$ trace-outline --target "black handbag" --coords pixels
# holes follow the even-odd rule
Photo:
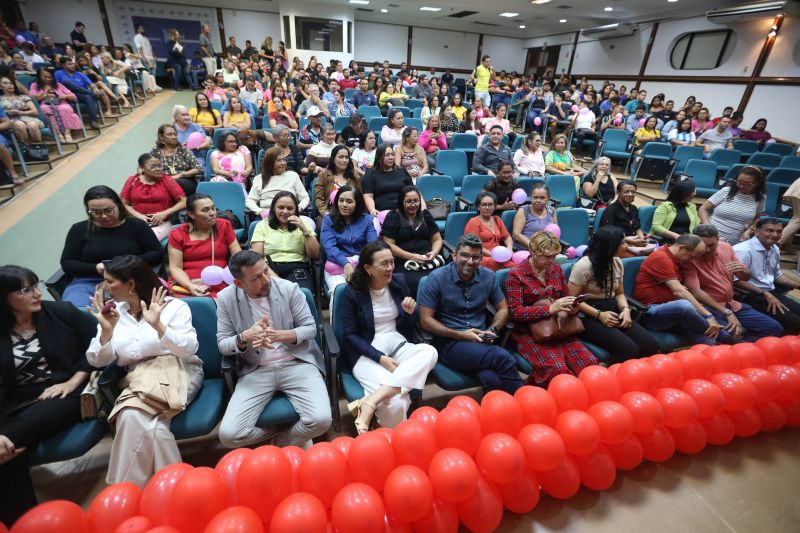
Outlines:
[[[29,143],[27,144],[21,144],[20,147],[23,159],[27,162],[41,162],[48,161],[49,157],[49,151],[47,145],[42,143]]]
[[[435,197],[428,201],[427,202],[427,210],[432,217],[436,220],[446,220],[452,208],[451,202],[447,201],[440,197]]]

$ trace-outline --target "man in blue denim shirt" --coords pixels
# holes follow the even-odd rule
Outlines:
[[[507,322],[508,312],[506,301],[493,272],[481,266],[482,252],[482,242],[476,234],[466,234],[459,239],[452,264],[433,271],[427,278],[419,303],[420,320],[422,328],[434,335],[434,344],[438,351],[440,361],[456,370],[469,373],[476,372],[485,392],[500,389],[512,394],[522,385],[517,369],[514,356],[504,348],[494,345],[498,337],[497,330],[502,329]],[[492,325],[486,328],[486,302],[495,307],[496,312]]]

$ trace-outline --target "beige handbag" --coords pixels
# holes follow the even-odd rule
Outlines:
[[[102,371],[96,370],[91,372],[89,380],[82,392],[80,396],[80,402],[81,416],[83,420],[97,418],[103,399],[98,383]]]

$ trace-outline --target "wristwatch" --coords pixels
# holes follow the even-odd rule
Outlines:
[[[708,319],[709,319],[713,318],[713,314],[709,313],[705,315],[703,315],[703,318]]]
[[[724,314],[726,316],[731,316],[733,313],[734,312],[730,309],[725,309]]]
[[[236,335],[235,340],[237,344],[237,345],[241,346],[242,345],[247,346],[247,344],[244,340],[242,335],[241,333]]]

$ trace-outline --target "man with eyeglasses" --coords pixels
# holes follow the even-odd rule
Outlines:
[[[454,262],[447,266],[435,270],[428,276],[419,300],[420,323],[423,329],[434,335],[433,345],[437,348],[440,361],[452,368],[461,372],[477,374],[485,393],[494,390],[502,390],[512,394],[522,386],[514,356],[505,349],[494,344],[498,338],[497,332],[505,326],[508,318],[508,310],[505,298],[493,272],[481,266],[482,254],[482,242],[476,234],[466,234],[459,238],[454,255]],[[491,304],[496,311],[491,325],[487,328],[486,304]]]

